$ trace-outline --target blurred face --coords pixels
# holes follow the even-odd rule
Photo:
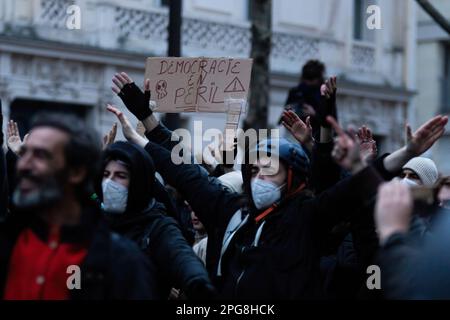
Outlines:
[[[199,231],[201,231],[200,232],[204,230],[204,226],[203,225],[197,217],[193,211],[191,211],[191,219],[194,230]]]
[[[419,185],[423,185],[422,181],[421,180],[417,174],[413,171],[409,169],[403,169],[402,174],[399,176],[402,178],[406,178],[413,181]]]
[[[438,196],[438,200],[441,206],[447,207],[449,205],[448,203],[446,204],[450,199],[450,182],[445,184],[444,184],[439,191]]]
[[[117,183],[118,183],[127,188],[129,188],[130,180],[130,173],[128,169],[122,164],[118,161],[114,160],[110,160],[104,170],[103,175],[103,182],[107,179],[109,179]]]
[[[320,78],[315,78],[317,79],[303,79],[303,83],[309,86],[319,86],[323,83],[322,82]]]
[[[252,181],[255,179],[259,179],[265,181],[271,182],[278,186],[282,185],[286,182],[287,176],[287,170],[284,164],[280,162],[275,161],[267,157],[268,158],[262,158],[258,160],[256,164],[252,168]]]
[[[68,173],[65,162],[65,154],[64,149],[69,140],[69,135],[63,131],[55,128],[47,127],[37,127],[31,131],[28,138],[22,148],[19,159],[17,163],[17,185],[13,197],[13,201],[16,206],[20,208],[37,208],[51,205],[62,198],[65,190],[68,184]]]

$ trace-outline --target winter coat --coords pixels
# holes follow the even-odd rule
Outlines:
[[[153,159],[157,170],[169,184],[173,185],[187,200],[205,227],[208,234],[207,267],[222,298],[267,299],[289,299],[321,297],[320,274],[319,270],[320,250],[324,236],[329,232],[330,228],[372,199],[375,194],[381,179],[373,168],[369,167],[354,176],[341,181],[315,198],[302,194],[280,205],[275,212],[259,223],[255,222],[254,217],[259,213],[242,206],[242,196],[225,191],[216,179],[208,177],[198,165],[183,164],[177,165],[173,164],[169,150],[152,141],[160,143],[169,140],[164,128],[160,126],[146,136],[152,139],[145,148]],[[244,183],[249,183],[248,179],[244,177]]]
[[[123,214],[111,214],[105,213],[112,229],[122,235],[136,242],[139,246],[155,264],[157,268],[159,292],[159,296],[162,300],[167,298],[172,287],[179,288],[191,299],[204,299],[213,297],[215,290],[211,283],[207,272],[203,264],[186,241],[177,222],[173,218],[168,216],[164,205],[156,201],[153,197],[153,191],[157,182],[154,176],[155,171],[151,159],[144,149],[127,142],[116,142],[106,149],[103,156],[104,167],[109,159],[119,159],[129,165],[130,179],[127,208]]]
[[[100,212],[95,208],[85,208],[82,217],[80,226],[76,226],[76,234],[89,241],[89,245],[86,257],[80,267],[81,271],[81,289],[70,291],[70,299],[81,300],[126,299],[156,299],[156,286],[155,267],[141,252],[133,242],[112,232],[101,218]],[[29,228],[44,241],[49,232],[46,224],[33,213],[24,213],[14,212],[4,222],[0,223],[0,296],[3,297],[12,252],[18,237],[24,229]],[[61,227],[61,238],[66,233],[73,234],[75,227]]]

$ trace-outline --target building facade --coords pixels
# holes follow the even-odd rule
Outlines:
[[[167,55],[168,1],[156,0],[0,0],[0,96],[3,102],[5,118],[15,118],[26,130],[26,121],[33,112],[44,109],[60,109],[78,113],[102,132],[106,132],[115,119],[105,111],[106,103],[122,104],[111,92],[111,77],[118,71],[128,72],[139,84],[143,83],[145,57]],[[272,0],[272,22],[271,81],[269,123],[275,126],[286,98],[288,89],[296,85],[302,65],[309,59],[320,59],[327,65],[327,75],[337,75],[339,83],[338,110],[340,121],[344,124],[368,125],[372,128],[383,150],[392,150],[403,143],[403,124],[408,117],[415,88],[416,48],[416,7],[413,1],[369,0]],[[182,51],[183,56],[218,56],[249,57],[251,37],[248,0],[183,0]],[[226,115],[182,114],[187,127],[191,127],[193,120],[203,120],[204,129],[212,127],[223,128]],[[381,30],[368,30],[366,23],[370,14],[365,11],[372,3],[380,7]],[[79,6],[81,14],[81,28],[77,30],[67,28],[67,8],[73,4]]]
[[[416,126],[427,119],[438,114],[450,114],[450,36],[443,31],[422,9],[418,9],[418,20],[417,41],[418,45],[417,56],[417,89],[418,93],[414,102],[414,110],[416,121]],[[450,175],[450,162],[448,158],[450,154],[450,126],[448,126],[444,137],[440,139],[428,154],[436,163],[439,169],[443,174]],[[435,1],[430,2],[450,21],[450,2],[441,0]]]

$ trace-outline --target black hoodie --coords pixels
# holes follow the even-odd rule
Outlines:
[[[119,160],[124,162],[129,166],[130,174],[130,181],[126,211],[122,214],[107,214],[110,225],[113,230],[137,242],[157,266],[160,292],[160,298],[164,299],[168,297],[170,289],[174,287],[182,289],[189,298],[211,298],[214,291],[202,262],[195,254],[184,238],[176,220],[166,215],[166,207],[155,199],[155,191],[161,195],[161,189],[159,183],[155,178],[155,172],[152,159],[144,149],[136,145],[126,142],[115,142],[104,151],[102,165],[103,170],[110,160]],[[102,199],[101,179],[97,181],[97,191]]]

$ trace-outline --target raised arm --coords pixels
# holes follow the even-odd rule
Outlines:
[[[225,191],[217,179],[208,177],[208,173],[199,166],[192,164],[175,164],[172,158],[172,153],[158,144],[148,141],[140,136],[131,125],[125,115],[115,107],[108,105],[108,110],[116,115],[121,124],[124,136],[129,141],[145,148],[152,158],[156,169],[161,175],[165,181],[177,189],[189,203],[193,210],[205,226],[208,232],[215,232],[215,228],[225,228],[232,214],[238,210],[240,206],[239,201],[240,195]]]
[[[406,145],[384,158],[383,163],[384,168],[389,172],[397,172],[411,159],[420,155],[426,151],[444,134],[446,125],[448,121],[448,116],[444,116],[438,115],[428,121],[413,133],[410,126],[406,124]]]
[[[319,227],[323,227],[325,230],[346,218],[350,218],[352,213],[356,210],[369,204],[374,198],[376,194],[378,186],[382,181],[382,179],[374,168],[363,164],[359,150],[359,143],[345,132],[332,117],[328,117],[328,120],[336,132],[338,136],[332,153],[335,160],[340,166],[352,173],[352,176],[342,180],[332,187],[324,191],[313,200],[316,207],[316,213],[315,217]]]

